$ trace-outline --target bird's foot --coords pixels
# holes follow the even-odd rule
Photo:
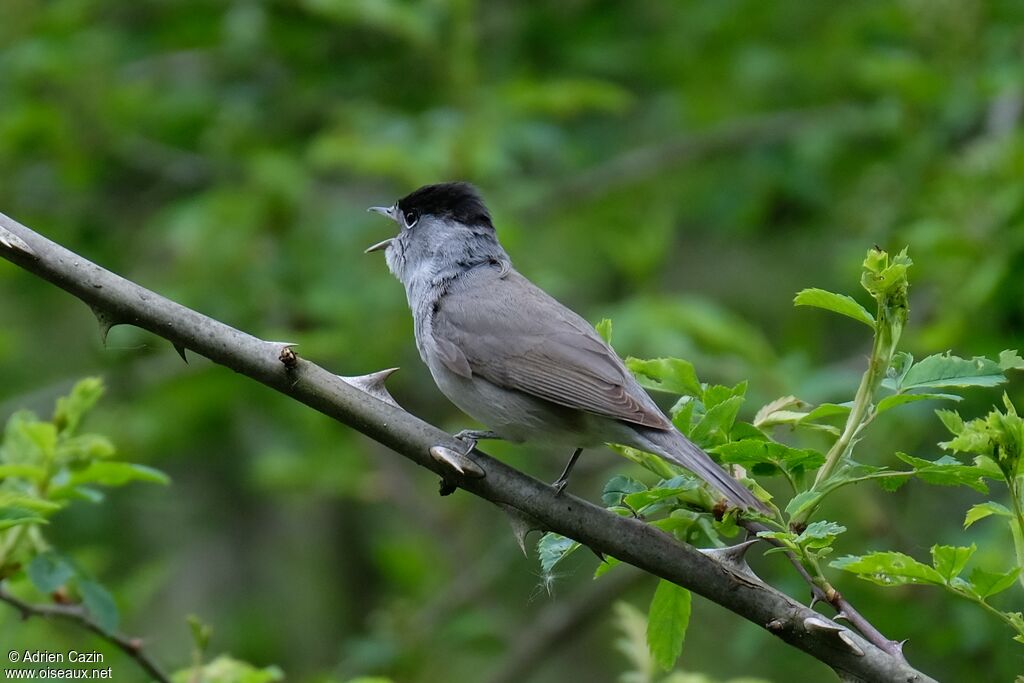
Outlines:
[[[567,485],[569,476],[583,449],[578,447],[574,451],[562,473],[556,481],[551,484],[553,488],[556,496],[559,496]]]
[[[478,430],[466,429],[454,434],[452,437],[467,445],[467,447],[463,455],[468,455],[476,447],[478,440],[495,439],[502,438],[492,431],[484,430]]]

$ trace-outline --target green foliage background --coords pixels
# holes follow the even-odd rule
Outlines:
[[[785,393],[817,402],[846,399],[855,387],[869,348],[859,323],[791,306],[794,292],[810,286],[851,293],[866,248],[911,246],[915,262],[906,348],[919,358],[947,348],[987,356],[1023,345],[1024,187],[1024,7],[1016,2],[952,0],[834,3],[740,1],[645,3],[302,0],[164,1],[4,0],[0,25],[0,210],[141,284],[264,338],[300,342],[300,354],[348,376],[400,364],[391,391],[407,409],[449,429],[469,423],[440,397],[415,353],[404,296],[379,259],[361,253],[390,229],[364,208],[388,203],[420,184],[461,177],[480,184],[518,269],[590,319],[612,318],[620,354],[690,358],[709,382],[749,382],[747,411]],[[264,666],[277,664],[296,681],[343,681],[366,674],[402,681],[483,680],[496,676],[534,625],[588,587],[595,560],[581,552],[563,564],[551,599],[497,511],[463,494],[438,500],[434,479],[343,427],[197,357],[186,367],[165,342],[131,328],[114,328],[104,348],[89,310],[60,291],[0,262],[0,418],[26,407],[45,415],[80,376],[103,374],[110,391],[89,419],[89,430],[110,436],[124,459],[161,468],[173,483],[118,489],[103,506],[78,505],[54,517],[48,535],[115,594],[126,632],[145,635],[150,651],[171,670],[189,663],[189,612],[215,627],[209,648]],[[841,576],[843,592],[890,637],[907,638],[910,661],[942,679],[1003,681],[1024,670],[1022,651],[988,615],[925,588],[882,588]],[[1013,555],[1003,528],[961,524],[975,493],[910,484],[893,495],[861,484],[827,503],[850,529],[836,545],[842,555],[892,548],[923,559],[932,543],[1000,548]],[[828,672],[751,625],[696,598],[680,667],[717,676],[817,682]],[[609,606],[530,666],[529,680],[613,680],[634,665],[614,647],[636,614],[613,610]],[[913,405],[874,426],[871,442],[935,460],[943,433],[928,405]],[[15,648],[104,647],[79,631],[0,612],[0,642]],[[595,500],[610,475],[636,469],[608,451],[586,454],[572,489]],[[523,449],[487,447],[530,472],[552,480],[563,464]],[[757,561],[760,573],[797,596],[807,592],[777,555]],[[993,395],[979,389],[957,408],[965,417],[982,415]],[[622,598],[644,608],[654,580],[624,586]],[[143,680],[129,660],[110,652],[117,680]]]

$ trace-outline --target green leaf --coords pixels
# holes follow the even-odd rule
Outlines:
[[[202,681],[206,683],[276,683],[285,679],[284,675],[280,668],[273,666],[258,668],[246,662],[235,659],[227,655],[220,655],[202,667],[197,676],[196,667],[192,666],[175,672],[171,677],[173,683],[191,683],[195,681]],[[347,683],[386,683],[387,679],[370,677],[352,680]]]
[[[43,594],[49,594],[54,592],[76,574],[76,570],[71,562],[61,554],[50,551],[35,556],[27,567],[27,575],[35,587]]]
[[[964,430],[965,424],[963,418],[956,412],[951,410],[939,409],[934,412],[946,428],[954,435],[958,435]]]
[[[29,411],[17,411],[9,420],[6,428],[4,442],[5,459],[9,462],[20,464],[45,464],[51,462],[54,456],[58,439],[57,429],[52,423],[36,421]]]
[[[799,292],[794,299],[794,305],[799,306],[812,306],[832,311],[847,316],[863,323],[874,329],[875,325],[875,320],[872,314],[850,296],[839,294],[816,288],[809,288]]]
[[[741,441],[735,441],[715,447],[712,451],[720,456],[723,463],[738,464],[748,469],[760,465],[769,465],[775,468],[791,472],[816,469],[824,463],[824,454],[812,449],[798,449],[777,442],[753,439],[746,439]],[[771,474],[771,471],[763,470],[757,473]]]
[[[607,482],[602,493],[602,501],[606,507],[617,505],[622,505],[626,495],[648,490],[647,486],[640,482],[630,477],[622,475],[616,475]]]
[[[801,515],[807,510],[815,507],[825,494],[821,491],[808,490],[800,493],[795,496],[790,500],[785,509],[786,514],[791,518]]]
[[[594,327],[598,333],[605,342],[610,345],[612,340],[613,325],[612,320],[608,318],[604,318]]]
[[[555,565],[580,547],[580,544],[573,540],[555,533],[547,532],[538,541],[537,549],[543,573],[550,574]]]
[[[914,467],[915,475],[924,481],[933,484],[949,486],[964,485],[983,493],[988,493],[988,487],[983,478],[991,476],[989,472],[983,468],[976,465],[966,465],[949,456],[944,456],[935,461],[931,461],[897,452],[895,456]]]
[[[83,417],[96,403],[105,391],[102,380],[96,376],[80,380],[73,388],[69,396],[58,398],[54,415],[53,422],[59,432],[69,434],[74,433]]]
[[[629,508],[643,514],[652,512],[651,506],[671,500],[689,494],[696,493],[701,486],[700,482],[690,477],[680,477],[672,479],[680,485],[670,486],[659,485],[655,488],[625,495],[622,500]],[[697,496],[690,496],[686,498],[692,502],[696,502]]]
[[[824,548],[831,545],[839,534],[844,533],[847,529],[843,526],[834,522],[826,521],[818,521],[810,523],[803,532],[796,538],[796,542],[802,546],[814,549]]]
[[[688,590],[666,580],[659,580],[648,614],[647,641],[650,652],[655,662],[665,671],[672,669],[680,655],[688,626],[691,610],[691,595]]]
[[[116,632],[119,620],[119,616],[116,604],[108,591],[98,583],[92,580],[79,577],[78,582],[78,588],[85,607],[102,630],[109,635]]]
[[[626,365],[642,386],[651,389],[675,394],[699,397],[702,393],[702,388],[692,364],[685,360],[673,358],[661,358],[649,360],[644,360],[630,357],[626,359]]]
[[[928,388],[983,386],[996,386],[1007,381],[1003,370],[998,363],[983,357],[975,357],[968,360],[947,353],[930,356],[914,364],[903,378],[899,388],[904,391],[913,389]]]
[[[911,584],[921,584],[944,585],[945,581],[943,576],[933,568],[899,552],[877,552],[862,556],[848,556],[832,561],[829,566],[856,574],[860,578],[884,586]]]
[[[6,529],[16,526],[31,524],[46,524],[47,520],[34,511],[15,506],[8,507],[4,506],[0,506],[0,530]]]
[[[134,481],[140,481],[167,485],[170,481],[169,477],[161,471],[142,465],[116,461],[92,461],[84,469],[72,471],[66,482],[61,482],[62,486],[76,487],[83,484],[96,484],[106,486],[121,486]]]
[[[876,414],[880,414],[892,408],[908,403],[926,400],[940,400],[961,401],[962,397],[954,394],[940,393],[900,393],[888,396],[879,401],[876,408]]]
[[[773,414],[782,411],[788,411],[792,408],[798,408],[804,405],[804,402],[792,395],[786,395],[778,398],[761,407],[757,412],[753,421],[753,425],[759,428],[765,423],[770,421]]]
[[[723,443],[727,440],[740,408],[744,400],[744,396],[733,396],[710,408],[691,431],[690,438],[698,445],[704,448],[708,448]]]
[[[200,653],[205,652],[208,647],[210,638],[212,637],[213,629],[211,625],[204,623],[197,615],[191,614],[186,617],[195,649]]]
[[[1004,372],[1013,369],[1024,369],[1024,359],[1019,354],[1017,350],[1008,349],[1000,352],[998,362],[999,366]]]
[[[621,563],[618,559],[606,555],[603,561],[599,564],[595,570],[593,578],[597,579],[606,574]]]
[[[969,580],[972,589],[980,598],[984,599],[1004,591],[1013,585],[1021,572],[1021,568],[1015,567],[1004,573],[986,571],[980,568],[976,568],[971,572]]]
[[[971,557],[976,551],[977,547],[973,544],[968,547],[960,547],[935,545],[931,549],[933,564],[936,571],[945,578],[947,582],[957,577],[962,571]]]
[[[682,396],[676,403],[671,410],[672,422],[679,431],[688,437],[692,429],[692,420],[696,402],[695,398],[690,396]]]
[[[706,385],[701,394],[701,401],[707,411],[731,398],[736,397],[744,397],[747,389],[747,382],[743,381],[732,387],[724,385]]]
[[[57,453],[58,459],[63,462],[80,461],[85,461],[110,458],[116,453],[115,447],[107,437],[96,434],[84,434],[79,436],[66,439],[58,446]]]
[[[994,501],[990,501],[983,503],[974,505],[968,511],[965,517],[964,524],[964,529],[968,528],[978,521],[992,515],[997,515],[1012,518],[1013,514],[1008,508]]]
[[[46,478],[47,472],[45,468],[36,465],[20,464],[4,464],[0,466],[0,480],[8,478],[20,478],[35,483],[39,482]]]

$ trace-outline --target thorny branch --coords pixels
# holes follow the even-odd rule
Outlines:
[[[160,669],[144,650],[140,640],[113,633],[107,632],[79,606],[58,604],[31,604],[11,594],[0,583],[0,601],[7,603],[19,611],[23,619],[34,617],[62,619],[76,624],[92,632],[117,647],[130,657],[155,680],[161,683],[171,683],[170,677]]]
[[[387,372],[375,373],[360,382],[340,377],[292,353],[283,353],[285,344],[261,340],[176,303],[104,269],[0,214],[0,256],[68,291],[94,309],[103,329],[116,324],[133,324],[169,340],[177,348],[188,349],[250,377],[356,429],[442,477],[443,481],[494,503],[513,518],[521,533],[525,526],[553,531],[684,587],[736,613],[831,667],[845,680],[927,683],[934,680],[910,666],[902,656],[894,655],[859,634],[828,619],[762,582],[733,558],[700,551],[639,520],[623,517],[569,494],[556,495],[550,487],[478,451],[456,458],[462,446],[454,438],[399,408],[382,388]]]

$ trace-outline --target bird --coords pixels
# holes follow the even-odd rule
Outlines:
[[[714,488],[730,507],[767,511],[763,503],[676,428],[636,380],[619,357],[588,322],[542,290],[514,268],[498,237],[490,214],[478,190],[468,182],[447,182],[420,187],[387,207],[377,206],[367,209],[387,217],[399,225],[398,234],[367,248],[366,253],[384,251],[388,269],[403,284],[413,319],[417,350],[440,391],[458,408],[485,426],[488,430],[464,430],[455,436],[474,447],[478,438],[570,448],[573,455],[553,486],[560,495],[582,450],[607,444],[620,444],[652,453],[693,473]]]

